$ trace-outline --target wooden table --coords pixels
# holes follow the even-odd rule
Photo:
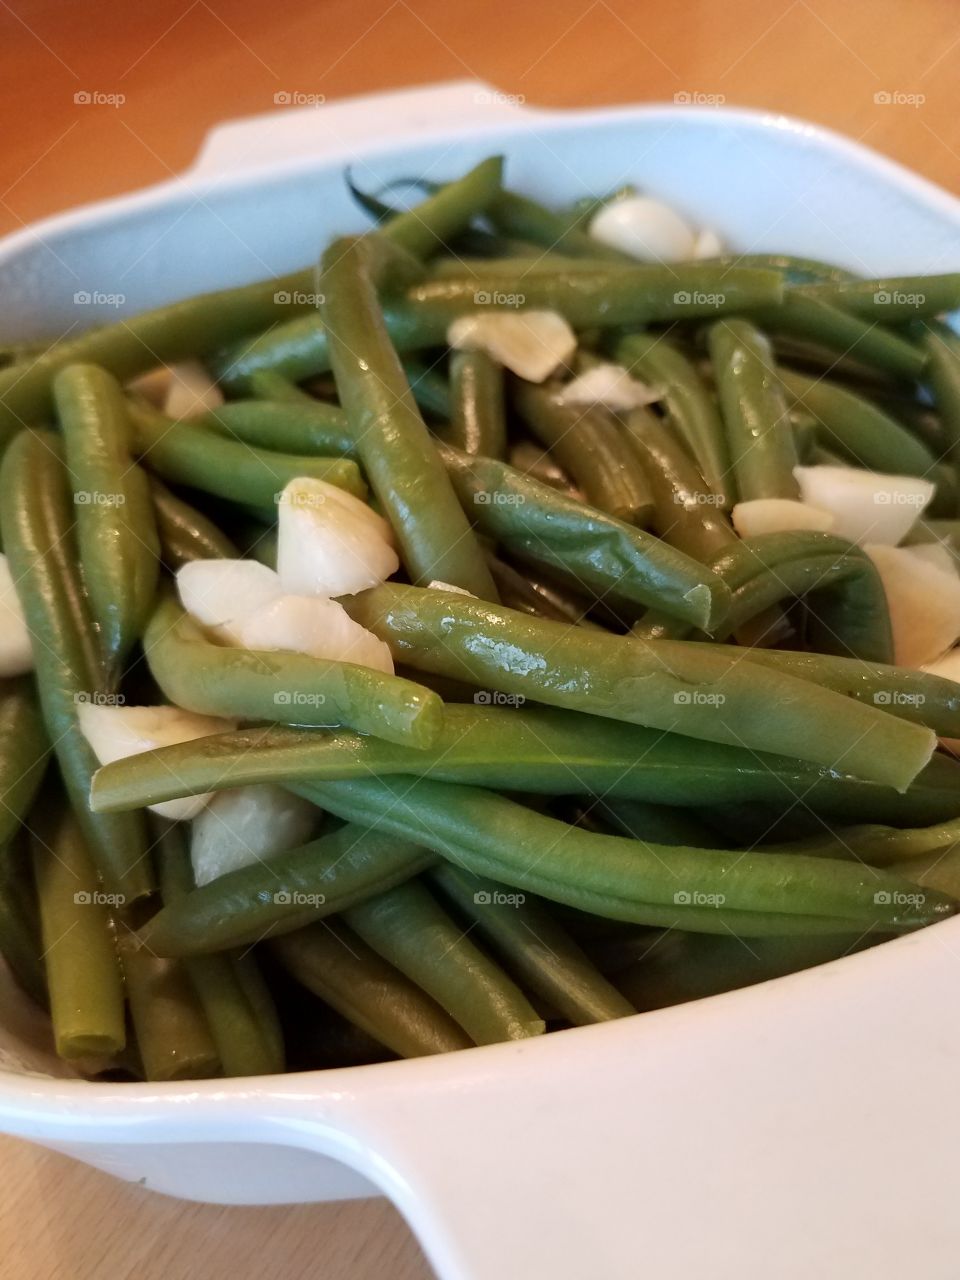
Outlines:
[[[0,170],[0,233],[67,206],[161,180],[188,164],[207,128],[221,119],[273,110],[275,93],[323,93],[328,99],[395,86],[474,76],[536,104],[561,106],[671,99],[678,93],[717,95],[730,104],[759,106],[805,117],[848,133],[948,187],[960,190],[960,117],[954,93],[960,61],[960,36],[954,0],[734,0],[659,4],[638,0],[527,0],[511,5],[469,0],[292,0],[268,6],[252,0],[153,0],[148,4],[0,0],[0,33],[7,63],[0,85],[0,111],[6,124]],[[219,1280],[421,1278],[431,1273],[396,1212],[381,1202],[279,1209],[229,1209],[179,1204],[13,1141],[0,1138],[0,1248],[6,1280],[101,1280],[105,1276],[135,1274],[142,1280]],[[121,105],[76,100],[76,95],[124,97]]]

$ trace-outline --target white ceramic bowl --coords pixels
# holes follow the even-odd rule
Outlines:
[[[46,1047],[41,1019],[4,983],[0,1057],[0,1127],[171,1195],[229,1203],[313,1201],[384,1193],[396,1201],[444,1280],[632,1280],[641,1273],[663,1280],[808,1280],[812,1276],[956,1279],[954,1175],[960,1162],[960,918],[854,957],[722,997],[601,1026],[418,1061],[251,1080],[119,1086],[67,1079]],[[636,181],[744,249],[792,250],[870,272],[960,270],[960,202],[889,162],[816,127],[770,115],[679,106],[558,113],[522,109],[480,84],[462,83],[268,116],[225,126],[212,134],[195,168],[175,182],[49,220],[0,244],[3,339],[59,332],[118,315],[107,295],[124,295],[120,313],[301,266],[332,235],[361,225],[341,178],[348,161],[364,186],[402,174],[452,175],[493,150],[507,153],[512,184],[556,202]]]

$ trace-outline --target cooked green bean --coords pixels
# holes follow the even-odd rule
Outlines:
[[[709,570],[645,532],[556,491],[494,459],[474,458],[440,445],[440,452],[460,501],[484,533],[521,558],[560,571],[582,589],[636,604],[656,605],[669,614],[710,631],[723,617],[729,604],[726,588]]]
[[[495,228],[504,235],[531,242],[547,250],[556,251],[574,258],[584,257],[617,263],[630,264],[632,260],[625,254],[604,244],[581,229],[579,225],[580,219],[571,219],[567,214],[556,213],[533,200],[510,191],[501,191],[489,205],[488,214]]]
[[[307,844],[228,873],[166,904],[148,923],[143,934],[150,949],[161,955],[191,956],[217,952],[289,933],[387,890],[421,872],[435,862],[435,856],[426,849],[358,825],[348,824]]]
[[[345,911],[345,922],[367,945],[434,999],[480,1045],[541,1035],[546,1027],[521,991],[493,961],[471,941],[443,909],[421,881],[411,880]]]
[[[163,693],[174,704],[203,714],[325,726],[344,724],[366,733],[415,746],[428,746],[439,730],[443,706],[438,696],[412,682],[350,663],[322,660],[301,653],[255,651],[213,644],[171,597],[161,601],[149,623],[143,641],[150,671]]]
[[[509,455],[509,463],[515,469],[529,475],[533,478],[571,496],[579,496],[570,478],[548,452],[532,441],[523,439],[512,446]]]
[[[555,591],[548,590],[510,565],[494,556],[489,556],[488,561],[501,601],[506,607],[536,616],[574,623],[582,622],[588,605],[564,597]]]
[[[450,593],[388,584],[348,599],[350,615],[388,642],[396,655],[409,665],[539,701],[701,738],[790,755],[904,789],[929,759],[934,745],[933,733],[826,690],[779,673],[763,673],[738,658],[670,641],[643,642],[530,617]]]
[[[501,458],[505,455],[507,434],[505,411],[504,368],[483,351],[456,351],[450,357],[450,425],[444,434],[449,443],[469,454]]]
[[[229,1077],[276,1073],[284,1070],[283,1039],[276,1010],[253,953],[231,953],[194,956],[182,962],[202,1007],[224,1074]],[[177,825],[164,823],[159,834],[160,883],[164,903],[172,907],[184,901],[195,888],[189,854]]]
[[[117,955],[110,908],[122,904],[121,895],[104,894],[77,821],[65,806],[46,804],[37,814],[31,845],[39,904],[45,969],[57,1055],[67,1059],[89,1056],[109,1056],[123,1049],[125,1041],[123,982]]]
[[[184,564],[197,559],[209,559],[236,558],[239,553],[233,543],[204,515],[175,495],[155,477],[150,477],[149,481],[163,561],[173,572]]]
[[[435,867],[429,877],[462,916],[476,926],[488,945],[499,954],[502,964],[536,995],[558,1011],[571,1025],[585,1025],[631,1015],[635,1010],[598,971],[577,944],[540,901],[530,896],[506,892],[503,886],[475,876],[448,862]]]
[[[170,1081],[205,1078],[219,1074],[221,1064],[205,1015],[182,962],[158,957],[142,946],[134,935],[125,932],[119,940],[128,1004],[146,1079],[150,1081]]]
[[[458,180],[442,185],[410,210],[397,214],[382,224],[379,232],[419,258],[428,256],[465,229],[476,215],[484,212],[501,192],[503,157],[493,156],[482,161]]]
[[[775,270],[782,274],[787,285],[796,285],[850,281],[857,278],[852,272],[840,267],[813,259],[779,253],[727,254],[708,261],[722,265],[755,267]]]
[[[146,835],[140,814],[95,815],[88,809],[89,784],[98,763],[78,724],[78,705],[101,694],[104,686],[94,630],[79,581],[73,532],[73,505],[57,439],[48,433],[22,432],[7,450],[0,473],[0,507],[6,551],[30,632],[36,677],[45,726],[73,806],[96,866],[110,892],[123,892],[129,901],[149,892],[152,886],[146,850]]]
[[[16,840],[0,849],[0,954],[17,984],[35,1003],[45,1008],[49,1006],[37,896],[32,867],[25,841]]]
[[[369,779],[296,785],[295,790],[342,817],[368,822],[401,838],[414,839],[474,873],[602,916],[649,925],[682,928],[698,932],[719,932],[729,928],[745,937],[776,932],[822,932],[854,921],[906,929],[951,914],[955,908],[951,898],[931,892],[923,902],[903,901],[904,880],[858,864],[783,854],[662,847],[617,836],[598,835],[547,817],[492,792],[426,780]]]
[[[206,352],[300,312],[315,309],[315,269],[311,268],[233,289],[199,295],[143,313],[53,344],[33,359],[21,361],[0,372],[0,442],[4,443],[22,426],[43,420],[52,412],[52,376],[70,364],[83,363],[98,364],[124,381],[166,362],[172,362]]]
[[[250,394],[256,399],[280,403],[302,405],[314,405],[318,403],[316,398],[282,375],[270,370],[264,370],[252,375],[250,379]]]
[[[122,387],[111,375],[95,365],[70,365],[59,371],[53,379],[54,400],[64,440],[66,459],[72,482],[78,545],[93,619],[98,628],[107,670],[117,669],[141,635],[157,588],[160,547],[148,482],[142,470],[134,465],[129,449],[130,425]]]
[[[724,503],[722,495],[710,487],[680,443],[664,423],[647,409],[636,409],[626,417],[626,428],[633,446],[638,451],[645,468],[653,500],[652,526],[660,537],[670,545],[703,563],[710,564],[716,556],[738,540],[722,508]]]
[[[356,456],[356,443],[348,427],[343,410],[312,398],[309,403],[260,400],[237,401],[220,406],[202,419],[200,424],[223,436],[265,449],[282,453],[333,458],[347,458]]]
[[[665,336],[652,334],[635,334],[623,339],[616,347],[617,360],[635,374],[662,391],[670,422],[685,443],[699,472],[705,479],[707,492],[720,495],[722,506],[731,506],[726,492],[731,483],[730,459],[720,414],[714,399],[705,386],[694,364]]]
[[[144,465],[168,481],[187,485],[231,501],[267,510],[275,505],[278,493],[294,478],[306,476],[325,481],[361,498],[366,498],[366,487],[356,463],[345,457],[297,456],[271,450],[254,448],[247,444],[225,438],[198,425],[186,422],[175,423],[153,412],[134,409],[132,413],[138,452]]]
[[[762,334],[746,320],[717,321],[709,330],[709,346],[719,397],[734,485],[740,502],[763,498],[797,498],[800,493],[792,471],[798,462],[784,399],[769,344]]]
[[[446,422],[451,416],[451,388],[446,378],[431,364],[414,356],[407,356],[403,362],[404,372],[417,405],[427,413]]]
[[[960,307],[960,273],[947,273],[921,276],[905,276],[839,281],[813,282],[800,285],[797,290],[806,296],[813,297],[868,320],[885,323],[935,316]]]
[[[97,811],[129,808],[231,787],[265,782],[290,783],[397,774],[542,794],[599,794],[672,805],[705,807],[735,800],[791,805],[801,797],[808,809],[913,825],[960,816],[960,763],[936,754],[904,795],[837,771],[740,747],[713,743],[546,706],[449,705],[445,709],[443,727],[432,747],[416,751],[356,733],[274,727],[243,730],[141,753],[106,766],[94,776],[90,802]],[[273,874],[287,876],[287,854],[271,860],[266,885],[253,868],[237,874],[237,912],[245,911],[274,881]],[[314,855],[290,856],[291,873],[301,877],[278,886],[291,897],[317,889]],[[279,915],[290,917],[289,905],[281,914],[272,910],[265,895],[264,914],[253,916],[255,931],[264,932]],[[327,841],[334,850],[345,837],[337,835],[318,842],[315,857],[326,859]],[[215,926],[201,913],[197,935],[219,939]],[[328,901],[340,901],[327,889]]]
[[[5,850],[26,818],[44,774],[50,751],[50,747],[33,684],[29,677],[0,680],[0,850]]]
[[[564,403],[557,393],[547,388],[519,382],[515,386],[513,400],[516,408],[533,434],[573,479],[589,504],[627,523],[645,525],[652,514],[653,502],[647,478],[621,426],[612,414],[602,408]]]
[[[496,592],[479,545],[460,507],[411,395],[395,351],[385,330],[373,282],[372,249],[361,240],[338,241],[328,250],[323,258],[325,299],[322,315],[330,336],[331,361],[340,397],[363,464],[375,493],[394,528],[405,565],[416,583],[437,580],[456,585],[484,598],[496,599]]]
[[[956,466],[960,461],[960,338],[945,325],[933,324],[926,327],[921,345],[927,356],[926,374],[942,425],[944,450],[948,459]]]
[[[706,848],[715,847],[717,840],[716,833],[707,828],[696,815],[687,810],[660,803],[653,803],[648,800],[626,799],[608,793],[590,809],[617,834],[670,846],[682,846]]]
[[[295,978],[343,1016],[402,1057],[415,1057],[469,1047],[472,1041],[439,1005],[342,925],[335,928],[321,923],[269,943],[270,949]]]
[[[786,291],[781,304],[773,308],[760,307],[751,311],[751,318],[764,330],[774,334],[811,340],[830,351],[854,358],[858,362],[903,380],[912,381],[923,376],[926,360],[921,349],[895,332],[812,296],[791,289]]]
[[[867,399],[822,378],[816,379],[781,368],[779,375],[789,398],[801,405],[814,419],[819,437],[831,448],[835,448],[860,467],[884,473],[928,477],[938,461],[933,453],[912,433]]]

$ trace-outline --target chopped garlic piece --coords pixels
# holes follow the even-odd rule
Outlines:
[[[450,324],[447,335],[448,345],[456,350],[484,350],[496,361],[527,381],[541,383],[572,357],[576,349],[576,336],[563,316],[551,311],[520,310],[508,313],[503,311],[475,312],[459,317]]]

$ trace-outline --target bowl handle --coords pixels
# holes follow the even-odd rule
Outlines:
[[[186,176],[193,178],[241,171],[286,160],[340,154],[348,158],[362,147],[369,148],[371,137],[385,145],[429,134],[435,130],[494,128],[508,120],[535,114],[518,95],[507,95],[480,81],[464,80],[325,103],[322,96],[283,90],[274,95],[276,111],[224,123],[210,131]]]

